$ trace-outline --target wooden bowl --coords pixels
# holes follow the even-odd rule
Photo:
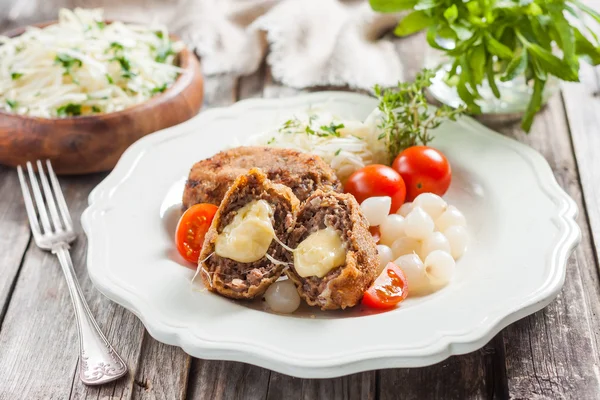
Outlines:
[[[184,70],[169,89],[145,102],[117,112],[103,114],[51,119],[18,115],[0,111],[0,163],[12,166],[21,165],[28,161],[50,159],[57,174],[84,174],[109,170],[113,168],[121,155],[133,142],[150,133],[167,128],[185,121],[196,115],[202,106],[203,94],[203,81],[198,60],[192,51],[186,48],[177,55],[178,65]],[[6,34],[13,37],[22,34],[26,28],[20,28]],[[34,26],[43,27],[56,22],[47,22]]]

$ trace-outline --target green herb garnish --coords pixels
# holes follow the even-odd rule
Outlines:
[[[276,140],[275,136],[274,138],[273,136],[267,143],[267,145],[269,145],[275,142]]]
[[[109,84],[113,84],[114,82],[113,78],[112,77],[110,74],[106,73],[105,76],[107,80],[107,81]]]
[[[21,73],[16,72],[12,72],[11,74],[11,78],[12,80],[16,80],[24,75]]]
[[[109,49],[115,51],[115,52],[119,52],[124,50],[124,46],[121,44],[117,42],[111,42],[110,45]]]
[[[17,101],[12,100],[8,99],[6,99],[6,103],[9,107],[11,109],[16,109],[18,105]]]
[[[335,152],[335,156],[337,156],[341,153],[342,149],[340,148]]]
[[[299,128],[301,123],[300,122],[297,118],[292,119],[288,120],[278,129],[279,132],[284,133],[290,133],[290,130],[294,128]]]
[[[167,90],[167,85],[165,82],[164,84],[160,86],[154,87],[151,91],[152,94],[161,93]]]
[[[102,21],[96,21],[96,25],[98,29],[103,30],[106,26],[106,22]]]
[[[164,45],[157,49],[157,53],[155,57],[155,61],[160,63],[164,63],[170,55],[174,55],[175,54],[172,48],[171,41],[169,41]]]
[[[65,71],[64,71],[63,75],[70,76],[74,84],[79,84],[78,80],[72,75],[72,69],[75,67],[81,67],[82,61],[76,58],[64,53],[58,53],[55,58],[55,64],[61,64]]]
[[[158,38],[162,39],[164,38],[164,34],[163,31],[156,31],[154,32],[155,34]]]
[[[110,61],[115,61],[119,63],[122,71],[122,76],[125,78],[131,78],[137,75],[131,70],[131,64],[128,58],[122,55],[120,55],[115,57]]]
[[[509,81],[518,76],[523,76],[533,89],[533,94],[522,122],[523,129],[529,132],[534,116],[541,108],[543,91],[550,74],[564,81],[579,81],[579,62],[581,58],[595,65],[600,64],[600,42],[597,36],[585,22],[583,16],[590,16],[590,20],[600,24],[600,13],[576,0],[369,0],[373,9],[382,12],[393,12],[412,9],[399,23],[395,30],[396,35],[405,36],[423,30],[427,31],[426,38],[430,46],[445,53],[453,64],[447,76],[447,83],[454,85],[459,95],[472,113],[481,112],[477,102],[481,97],[478,90],[486,79],[494,95],[499,98],[500,93],[496,84],[500,81]]]
[[[65,116],[77,116],[81,115],[81,108],[82,108],[81,104],[78,104],[70,103],[60,107],[56,110],[58,116],[64,117]]]
[[[386,141],[391,163],[396,155],[406,148],[419,144],[425,145],[431,141],[430,130],[436,128],[446,119],[454,120],[466,110],[463,106],[455,110],[448,106],[443,106],[431,111],[423,91],[431,85],[431,80],[435,75],[435,71],[425,69],[417,74],[414,82],[399,83],[396,89],[383,90],[378,86],[374,87],[375,94],[379,101],[379,109],[383,114],[381,123],[379,127],[383,132],[377,138]]]
[[[338,130],[344,128],[344,124],[339,124],[337,125],[333,122],[331,122],[330,125],[324,125],[320,127],[320,131],[321,130],[325,132],[325,134],[321,134],[318,136],[333,136],[340,137],[340,132],[339,134]]]
[[[54,59],[55,64],[61,64],[62,66],[65,70],[65,74],[70,74],[73,67],[79,67],[82,65],[82,61],[67,54],[63,53],[60,53],[56,55],[55,60]]]
[[[101,108],[96,105],[93,105],[92,107],[92,111],[96,113],[100,113],[101,112]]]

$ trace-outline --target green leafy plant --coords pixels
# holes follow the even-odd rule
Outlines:
[[[434,70],[425,69],[417,74],[414,82],[398,83],[397,88],[384,90],[378,86],[373,87],[375,94],[379,101],[379,109],[382,114],[382,121],[380,125],[382,132],[379,136],[378,140],[385,140],[392,162],[395,156],[408,147],[420,144],[425,145],[433,139],[429,131],[437,127],[446,120],[454,120],[465,111],[464,106],[454,109],[446,105],[433,109],[428,105],[425,94],[425,89],[431,85],[431,79],[436,75]]]
[[[447,79],[455,84],[459,95],[471,112],[477,113],[481,111],[476,101],[481,98],[478,89],[486,78],[495,96],[500,98],[497,81],[509,81],[522,74],[533,89],[533,93],[522,121],[522,129],[529,132],[534,116],[541,108],[543,91],[550,74],[564,81],[579,81],[579,60],[583,59],[594,65],[600,64],[600,44],[597,34],[580,19],[585,13],[600,24],[600,14],[577,0],[369,0],[373,10],[381,12],[395,12],[403,10],[414,10],[401,20],[395,30],[396,35],[404,36],[423,30],[427,31],[427,41],[430,46],[446,53],[453,62]],[[449,40],[454,46],[443,46],[438,38]]]

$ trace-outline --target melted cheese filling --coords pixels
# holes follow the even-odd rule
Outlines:
[[[238,209],[237,213],[231,222],[224,228],[222,233],[218,235],[215,244],[215,252],[218,256],[231,259],[238,262],[248,263],[260,260],[265,256],[275,235],[271,219],[273,215],[273,210],[269,204],[264,200],[255,200]]]
[[[294,267],[299,276],[303,277],[316,276],[320,278],[324,277],[328,272],[335,268],[344,264],[346,256],[346,248],[339,234],[331,226],[313,233],[300,243],[294,251]]]

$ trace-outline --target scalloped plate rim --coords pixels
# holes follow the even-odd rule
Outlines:
[[[523,144],[494,132],[467,116],[455,122],[481,135],[490,136],[515,150],[529,163],[536,174],[539,186],[557,206],[555,219],[562,225],[562,236],[558,239],[553,252],[551,274],[537,291],[523,298],[518,306],[510,310],[498,311],[491,318],[462,333],[438,332],[435,342],[413,350],[385,346],[379,349],[351,352],[342,356],[290,360],[288,354],[241,341],[228,342],[201,338],[185,327],[167,325],[158,320],[152,318],[152,313],[143,302],[136,304],[135,295],[95,268],[92,247],[96,245],[91,230],[95,211],[102,211],[101,205],[109,204],[111,192],[125,181],[143,155],[146,148],[177,137],[177,130],[185,135],[185,125],[205,123],[222,116],[233,115],[241,110],[250,111],[255,107],[264,107],[273,104],[289,103],[308,104],[326,101],[366,102],[374,99],[359,94],[346,92],[317,92],[284,99],[252,99],[240,101],[231,106],[207,110],[191,120],[140,139],[126,151],[113,171],[89,194],[89,206],[82,215],[82,225],[89,240],[88,261],[88,271],[93,283],[103,294],[131,311],[140,319],[151,335],[161,342],[181,347],[190,354],[197,357],[247,362],[288,374],[305,378],[327,378],[378,368],[426,366],[440,361],[452,355],[470,352],[482,347],[499,331],[515,321],[543,308],[557,296],[564,283],[567,259],[579,242],[581,234],[575,221],[577,207],[575,203],[558,184],[548,164],[538,152]]]

